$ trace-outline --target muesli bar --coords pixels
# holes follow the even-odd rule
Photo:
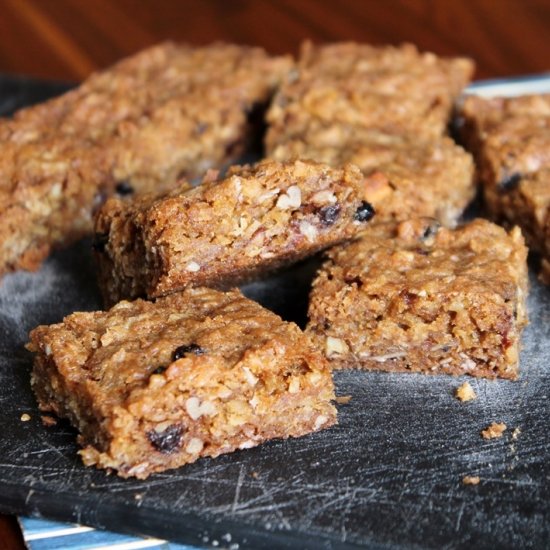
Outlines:
[[[329,251],[327,260],[314,282],[310,299],[308,331],[319,348],[323,349],[335,368],[357,368],[388,371],[459,374],[517,379],[521,331],[527,322],[525,303],[527,288],[527,250],[518,227],[509,232],[491,222],[479,219],[453,230],[442,227],[434,220],[418,219],[394,224],[377,224],[365,230],[359,239]]]
[[[151,474],[193,462],[202,457],[213,457],[239,449],[251,448],[269,439],[301,436],[330,426],[336,422],[333,382],[327,362],[295,324],[286,322],[234,290],[226,293],[204,288],[195,288],[150,302],[140,300],[120,303],[108,311],[73,313],[58,324],[38,327],[31,332],[28,348],[36,354],[31,383],[41,409],[68,418],[79,431],[80,454],[85,464],[116,471],[119,476],[145,478]]]

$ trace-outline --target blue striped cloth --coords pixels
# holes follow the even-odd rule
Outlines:
[[[196,547],[171,543],[161,539],[126,535],[105,531],[96,530],[92,528],[74,524],[69,524],[37,519],[21,517],[19,521],[22,529],[24,540],[30,550],[136,550],[140,549],[165,550],[198,550]]]

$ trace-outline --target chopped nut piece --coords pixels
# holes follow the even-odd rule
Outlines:
[[[310,242],[315,242],[318,232],[315,226],[307,221],[301,221],[299,227],[301,232],[306,238]]]
[[[477,398],[476,394],[469,382],[465,382],[457,388],[455,394],[456,398],[463,402],[473,400]]]
[[[47,415],[41,415],[41,420],[43,425],[47,427],[53,426],[57,424],[57,419],[51,416]]]
[[[196,454],[203,450],[204,444],[204,442],[198,438],[195,437],[190,440],[187,445],[185,449],[189,454]]]
[[[500,438],[503,434],[507,427],[505,423],[496,423],[494,422],[485,429],[481,431],[481,434],[484,439],[489,439]]]
[[[301,191],[299,187],[295,185],[288,187],[286,194],[280,195],[277,201],[276,206],[279,208],[284,209],[299,208],[301,204]]]
[[[348,395],[344,396],[337,396],[335,400],[338,404],[347,404],[351,401],[352,397],[351,395]]]
[[[465,485],[478,485],[480,482],[480,477],[478,476],[470,476],[468,475],[463,477],[462,482]]]
[[[326,344],[325,348],[327,357],[330,357],[335,354],[344,354],[348,352],[349,348],[344,340],[330,336],[326,337]]]
[[[31,420],[31,416],[28,414],[27,413],[23,413],[20,418],[21,421],[23,422],[27,422]]]
[[[187,399],[185,405],[186,411],[193,420],[196,420],[202,416],[202,412],[200,406],[200,400],[196,397],[191,397]]]

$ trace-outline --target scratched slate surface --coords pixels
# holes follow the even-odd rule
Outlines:
[[[100,528],[152,535],[206,547],[249,548],[341,548],[361,546],[371,548],[542,548],[550,546],[549,436],[550,290],[541,286],[533,276],[529,304],[531,323],[525,332],[520,381],[470,380],[479,398],[471,403],[459,403],[452,395],[461,378],[352,372],[336,374],[337,394],[353,396],[350,404],[340,405],[339,426],[301,439],[271,442],[257,448],[209,459],[141,481],[123,480],[82,466],[76,454],[75,432],[66,424],[43,428],[29,384],[31,357],[23,348],[29,330],[38,324],[57,322],[74,310],[95,310],[100,304],[87,240],[52,256],[37,274],[19,273],[5,277],[0,289],[0,511],[77,522]],[[306,263],[266,282],[250,284],[245,292],[286,317],[303,323],[307,287],[315,264]],[[64,86],[0,77],[0,109],[2,113],[62,90]],[[478,433],[492,421],[504,421],[509,427],[502,438],[485,442]],[[460,482],[464,475],[479,475],[481,484],[466,487]],[[33,417],[26,423],[19,419],[24,412]],[[516,440],[510,435],[516,427],[521,430]]]

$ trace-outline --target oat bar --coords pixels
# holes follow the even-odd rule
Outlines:
[[[508,225],[520,225],[530,247],[543,255],[545,266],[550,258],[550,243],[546,236],[546,228],[550,223],[550,94],[488,99],[472,96],[466,99],[462,108],[463,126],[462,131],[464,139],[478,160],[480,177],[487,207],[494,220]]]
[[[367,229],[357,241],[330,250],[327,261],[314,282],[310,302],[308,331],[336,368],[355,368],[432,373],[467,374],[486,377],[517,378],[520,335],[527,320],[525,306],[527,286],[526,248],[519,227],[508,232],[488,221],[479,219],[454,230],[441,227],[434,220],[418,219],[399,223],[378,224]]]
[[[151,474],[193,462],[200,457],[214,457],[231,451],[253,447],[269,439],[301,436],[336,423],[333,385],[327,362],[295,324],[286,322],[236,291],[224,293],[206,288],[195,288],[160,299],[153,303],[140,300],[120,303],[107,312],[74,313],[58,324],[38,327],[31,333],[28,347],[35,355],[32,385],[41,409],[68,418],[79,431],[80,453],[85,464],[115,470],[120,476],[144,478]]]
[[[175,191],[161,197],[149,196],[129,203],[115,198],[109,200],[100,211],[96,220],[94,245],[98,261],[100,282],[106,303],[111,304],[123,298],[157,297],[190,285],[227,286],[305,257],[356,235],[375,214],[364,191],[368,181],[355,166],[348,165],[336,170],[316,162],[298,160],[286,163],[265,160],[254,166],[235,167],[221,179],[210,173],[200,186],[190,190]]]
[[[16,269],[36,269],[53,246],[66,243],[90,232],[92,211],[110,194],[128,195],[136,191],[158,190],[171,187],[178,178],[201,176],[206,169],[234,161],[240,156],[251,133],[251,113],[268,101],[274,88],[291,66],[289,58],[270,58],[262,49],[220,44],[199,48],[166,43],[146,50],[90,77],[78,88],[48,102],[19,111],[13,118],[0,120],[0,275]]]
[[[398,136],[365,135],[358,132],[352,134],[346,126],[332,125],[305,142],[299,139],[291,140],[278,145],[272,152],[271,157],[277,160],[286,160],[294,158],[305,158],[327,163],[337,167],[349,162],[358,166],[365,175],[371,176],[378,171],[377,177],[369,177],[368,195],[376,211],[376,223],[408,219],[412,217],[425,216],[438,218],[447,225],[453,225],[475,195],[473,158],[447,136],[428,142],[422,142]]]
[[[474,67],[472,60],[463,58],[445,59],[430,53],[421,53],[411,44],[381,47],[352,43],[339,43],[321,46],[304,43],[297,69],[290,73],[277,93],[267,115],[269,127],[266,142],[268,155],[278,145],[290,139],[303,138],[324,130],[326,125],[339,124],[354,129],[368,129],[376,133],[409,136],[419,139],[434,139],[445,133],[455,99],[471,78]]]

